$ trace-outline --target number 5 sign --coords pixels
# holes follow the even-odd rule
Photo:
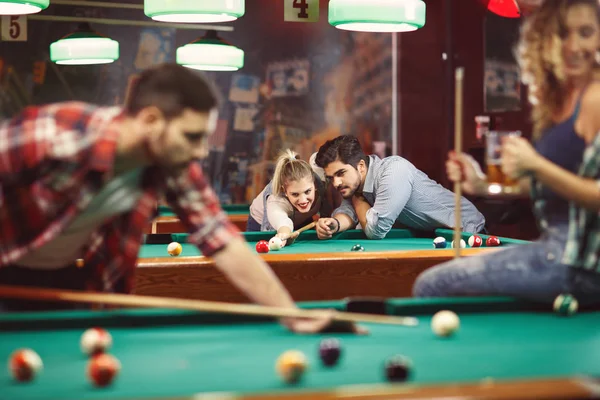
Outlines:
[[[301,22],[318,22],[319,18],[319,0],[285,0],[284,15],[284,21]]]
[[[13,15],[9,16],[2,16],[1,23],[1,41],[27,41],[27,17],[24,15],[18,15],[14,16]]]

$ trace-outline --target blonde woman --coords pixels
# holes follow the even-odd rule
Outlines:
[[[464,258],[440,265],[425,272],[417,279],[413,291],[416,296],[481,295],[507,295],[551,303],[558,294],[568,292],[572,294],[582,303],[600,302],[600,275],[598,271],[598,231],[588,229],[595,223],[593,219],[584,227],[573,220],[569,236],[570,200],[572,217],[579,219],[577,211],[582,207],[598,211],[600,192],[592,179],[583,179],[576,176],[581,167],[588,168],[591,163],[590,149],[586,154],[586,161],[582,167],[585,148],[600,129],[600,8],[597,0],[547,0],[528,18],[523,27],[517,54],[522,70],[524,82],[529,85],[535,148],[522,138],[512,138],[505,141],[502,151],[503,170],[510,176],[520,179],[521,185],[530,191],[537,219],[542,235],[537,242],[481,256]],[[447,164],[448,175],[452,181],[462,181],[464,190],[472,194],[481,193],[485,186],[485,177],[474,161],[464,154],[451,154]],[[585,233],[587,243],[596,244],[591,247],[581,244],[581,232]]]
[[[317,168],[313,169],[309,163],[298,158],[296,153],[290,150],[285,150],[278,159],[275,168],[273,179],[253,201],[250,207],[250,213],[247,226],[247,231],[277,231],[276,235],[283,240],[287,240],[292,232],[312,222],[313,218],[331,215],[333,208],[331,201],[328,197],[325,183],[319,176]]]

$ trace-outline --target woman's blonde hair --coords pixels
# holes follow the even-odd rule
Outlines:
[[[568,9],[573,6],[583,4],[596,8],[596,15],[600,24],[600,7],[597,0],[545,0],[540,7],[529,16],[522,27],[520,40],[515,50],[516,57],[520,65],[523,83],[529,86],[529,100],[532,105],[533,138],[537,139],[541,136],[542,132],[552,124],[552,115],[560,110],[566,97],[565,79],[563,66],[562,49],[562,33],[565,28],[565,23]]]
[[[314,175],[311,167],[308,162],[297,158],[297,154],[291,150],[288,149],[284,151],[279,157],[276,164],[272,185],[273,194],[276,195],[283,193],[287,184],[292,181],[298,181]]]

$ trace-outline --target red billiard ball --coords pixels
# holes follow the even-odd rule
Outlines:
[[[88,356],[100,354],[108,351],[112,345],[112,336],[109,332],[104,329],[97,327],[86,329],[86,331],[82,334],[80,341],[80,346],[83,353]]]
[[[43,368],[43,363],[39,355],[34,350],[26,348],[19,349],[12,353],[9,360],[9,369],[14,379],[20,382],[25,382],[33,380],[40,372]]]
[[[111,355],[106,353],[105,353],[94,356],[88,363],[87,370],[87,374],[92,383],[96,386],[102,387],[111,384],[112,382],[119,373],[121,369],[121,364],[118,359]]]
[[[259,253],[268,253],[269,251],[269,243],[265,240],[260,240],[256,245],[256,251]]]
[[[335,365],[338,361],[340,357],[341,353],[341,346],[339,340],[332,338],[326,338],[321,341],[319,346],[319,350],[320,358],[322,362],[325,366],[331,366]]]
[[[499,246],[501,243],[499,238],[495,236],[491,236],[487,238],[486,242],[486,246],[492,247],[497,246]]]
[[[470,247],[481,247],[483,243],[483,241],[481,237],[477,235],[473,235],[468,239],[468,243]]]

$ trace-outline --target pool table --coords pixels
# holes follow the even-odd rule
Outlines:
[[[362,230],[352,230],[340,233],[332,240],[318,240],[315,231],[304,231],[295,243],[280,250],[259,255],[268,263],[297,301],[333,300],[356,295],[366,296],[403,297],[410,296],[414,280],[425,269],[453,258],[455,249],[434,249],[432,242],[434,236],[443,236],[450,242],[453,234],[452,230],[440,229],[428,236],[406,229],[392,229],[384,240],[367,240]],[[212,259],[202,256],[196,247],[186,243],[188,234],[167,234],[163,235],[148,235],[140,250],[136,275],[136,294],[222,301],[244,302],[248,300],[215,267]],[[254,251],[258,240],[269,240],[275,232],[244,232],[244,237]],[[172,241],[180,242],[183,247],[182,255],[175,257],[169,256],[166,250],[167,244]],[[497,248],[462,248],[462,254],[469,256]],[[502,246],[520,245],[527,242],[501,237]],[[354,244],[362,244],[364,252],[350,252]],[[463,237],[466,242],[469,235],[465,233]],[[482,235],[484,242],[487,236]]]
[[[179,219],[169,206],[159,205],[158,208],[158,215],[149,226],[146,227],[146,233],[183,233],[187,231]],[[228,216],[230,221],[242,231],[246,230],[247,223],[249,212],[249,204],[233,204],[229,205],[221,205],[221,206]]]
[[[226,400],[313,399],[397,399],[414,398],[591,399],[600,396],[600,330],[600,311],[585,309],[570,317],[559,317],[545,306],[504,298],[481,297],[448,299],[386,299],[381,308],[386,314],[415,316],[420,323],[416,326],[362,324],[371,332],[365,336],[335,333],[300,335],[290,333],[270,318],[201,313],[184,310],[156,309],[123,309],[108,311],[82,311],[0,314],[0,360],[6,361],[14,350],[25,347],[35,350],[43,360],[44,368],[34,381],[14,382],[6,368],[0,369],[0,397],[4,400],[135,399]],[[86,377],[86,357],[80,352],[79,339],[84,330],[94,326],[103,327],[111,333],[114,343],[109,352],[122,363],[122,370],[109,387],[94,387]],[[300,381],[294,384],[285,383],[275,372],[275,361],[283,351],[297,349],[307,356],[308,367]],[[433,313],[443,309],[456,311],[460,318],[460,329],[452,337],[440,338],[432,333],[430,323]],[[408,381],[391,383],[385,379],[383,365],[386,358],[398,354],[407,357],[413,363]],[[326,367],[319,362],[318,345],[323,337],[336,337],[342,343],[342,355],[336,366]],[[301,307],[361,311],[374,310],[370,303],[346,301],[301,303]]]

